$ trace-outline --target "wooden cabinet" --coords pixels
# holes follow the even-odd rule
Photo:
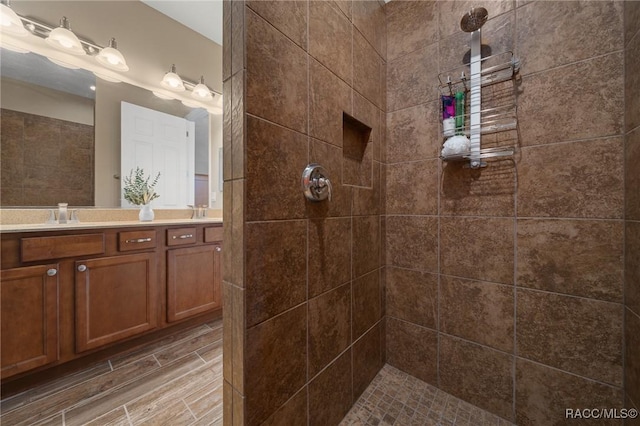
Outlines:
[[[16,382],[42,372],[44,376],[53,369],[84,357],[98,359],[101,354],[113,354],[170,332],[213,319],[221,315],[222,270],[221,265],[222,225],[189,222],[178,226],[147,225],[138,227],[93,228],[84,230],[59,229],[41,232],[1,233],[2,248],[0,252],[1,276],[1,347],[3,384]]]
[[[76,261],[75,290],[76,326],[76,350],[80,352],[98,347],[139,334],[157,327],[157,314],[158,300],[157,296],[156,259],[154,253],[141,253],[80,261]]]
[[[188,318],[201,313],[221,307],[221,243],[168,250],[167,255],[167,321],[172,322]]]
[[[7,377],[54,362],[58,359],[58,264],[53,264],[43,265],[11,269],[2,271],[1,290],[1,364],[2,378]]]

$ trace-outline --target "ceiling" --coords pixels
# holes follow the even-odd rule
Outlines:
[[[223,4],[222,0],[141,0],[142,2],[197,32],[209,39],[221,45],[223,37]]]

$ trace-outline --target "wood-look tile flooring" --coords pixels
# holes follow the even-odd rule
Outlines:
[[[76,373],[42,385],[1,401],[0,406],[0,422],[3,426],[26,425],[68,426],[75,425],[222,425],[222,401],[222,321],[218,320],[176,334],[130,353],[124,354]]]
[[[222,321],[218,320],[176,334],[132,352],[119,356],[6,399],[0,402],[0,423],[4,426],[27,425],[65,426],[80,425],[104,426],[109,425],[186,425],[222,425]],[[507,426],[511,423],[442,391],[389,365],[385,365],[343,420],[341,425],[454,426]]]
[[[354,426],[384,425],[411,426],[511,426],[512,423],[459,399],[391,366],[386,364],[363,393],[343,420],[341,426],[349,425]]]

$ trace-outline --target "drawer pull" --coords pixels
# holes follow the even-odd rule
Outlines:
[[[47,275],[51,277],[55,276],[57,273],[57,269],[53,268],[47,270]]]
[[[125,243],[138,243],[151,242],[153,238],[149,237],[148,238],[144,238],[132,239],[125,240]]]
[[[87,269],[86,265],[79,265],[77,268],[78,271],[81,272],[85,272]]]
[[[184,235],[177,236],[173,236],[172,239],[186,239],[193,238],[193,234],[182,234]]]
[[[218,252],[220,252],[222,250],[221,247],[217,247],[214,249]]]

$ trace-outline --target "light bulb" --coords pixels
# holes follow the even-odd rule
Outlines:
[[[185,87],[181,78],[176,72],[176,68],[174,63],[169,72],[165,74],[161,82],[161,85],[166,88],[176,92],[181,92],[185,91]]]
[[[47,43],[56,48],[71,54],[80,56],[83,55],[87,55],[81,43],[75,34],[71,31],[69,23],[66,17],[62,17],[60,27],[53,29],[45,40]]]
[[[205,77],[201,76],[200,81],[193,89],[192,93],[192,97],[199,100],[206,101],[210,100],[213,98],[212,94],[210,90],[204,83],[204,78]]]
[[[102,49],[96,57],[96,60],[103,65],[111,69],[118,71],[128,71],[129,68],[121,52],[117,50],[117,46],[115,38],[112,38],[109,43],[109,46]]]
[[[61,37],[58,39],[58,43],[64,47],[67,48],[72,48],[74,44],[73,42],[66,37]]]
[[[2,27],[2,32],[10,34],[21,37],[27,36],[30,33],[25,29],[21,19],[9,6],[4,4],[0,4],[0,24]]]

